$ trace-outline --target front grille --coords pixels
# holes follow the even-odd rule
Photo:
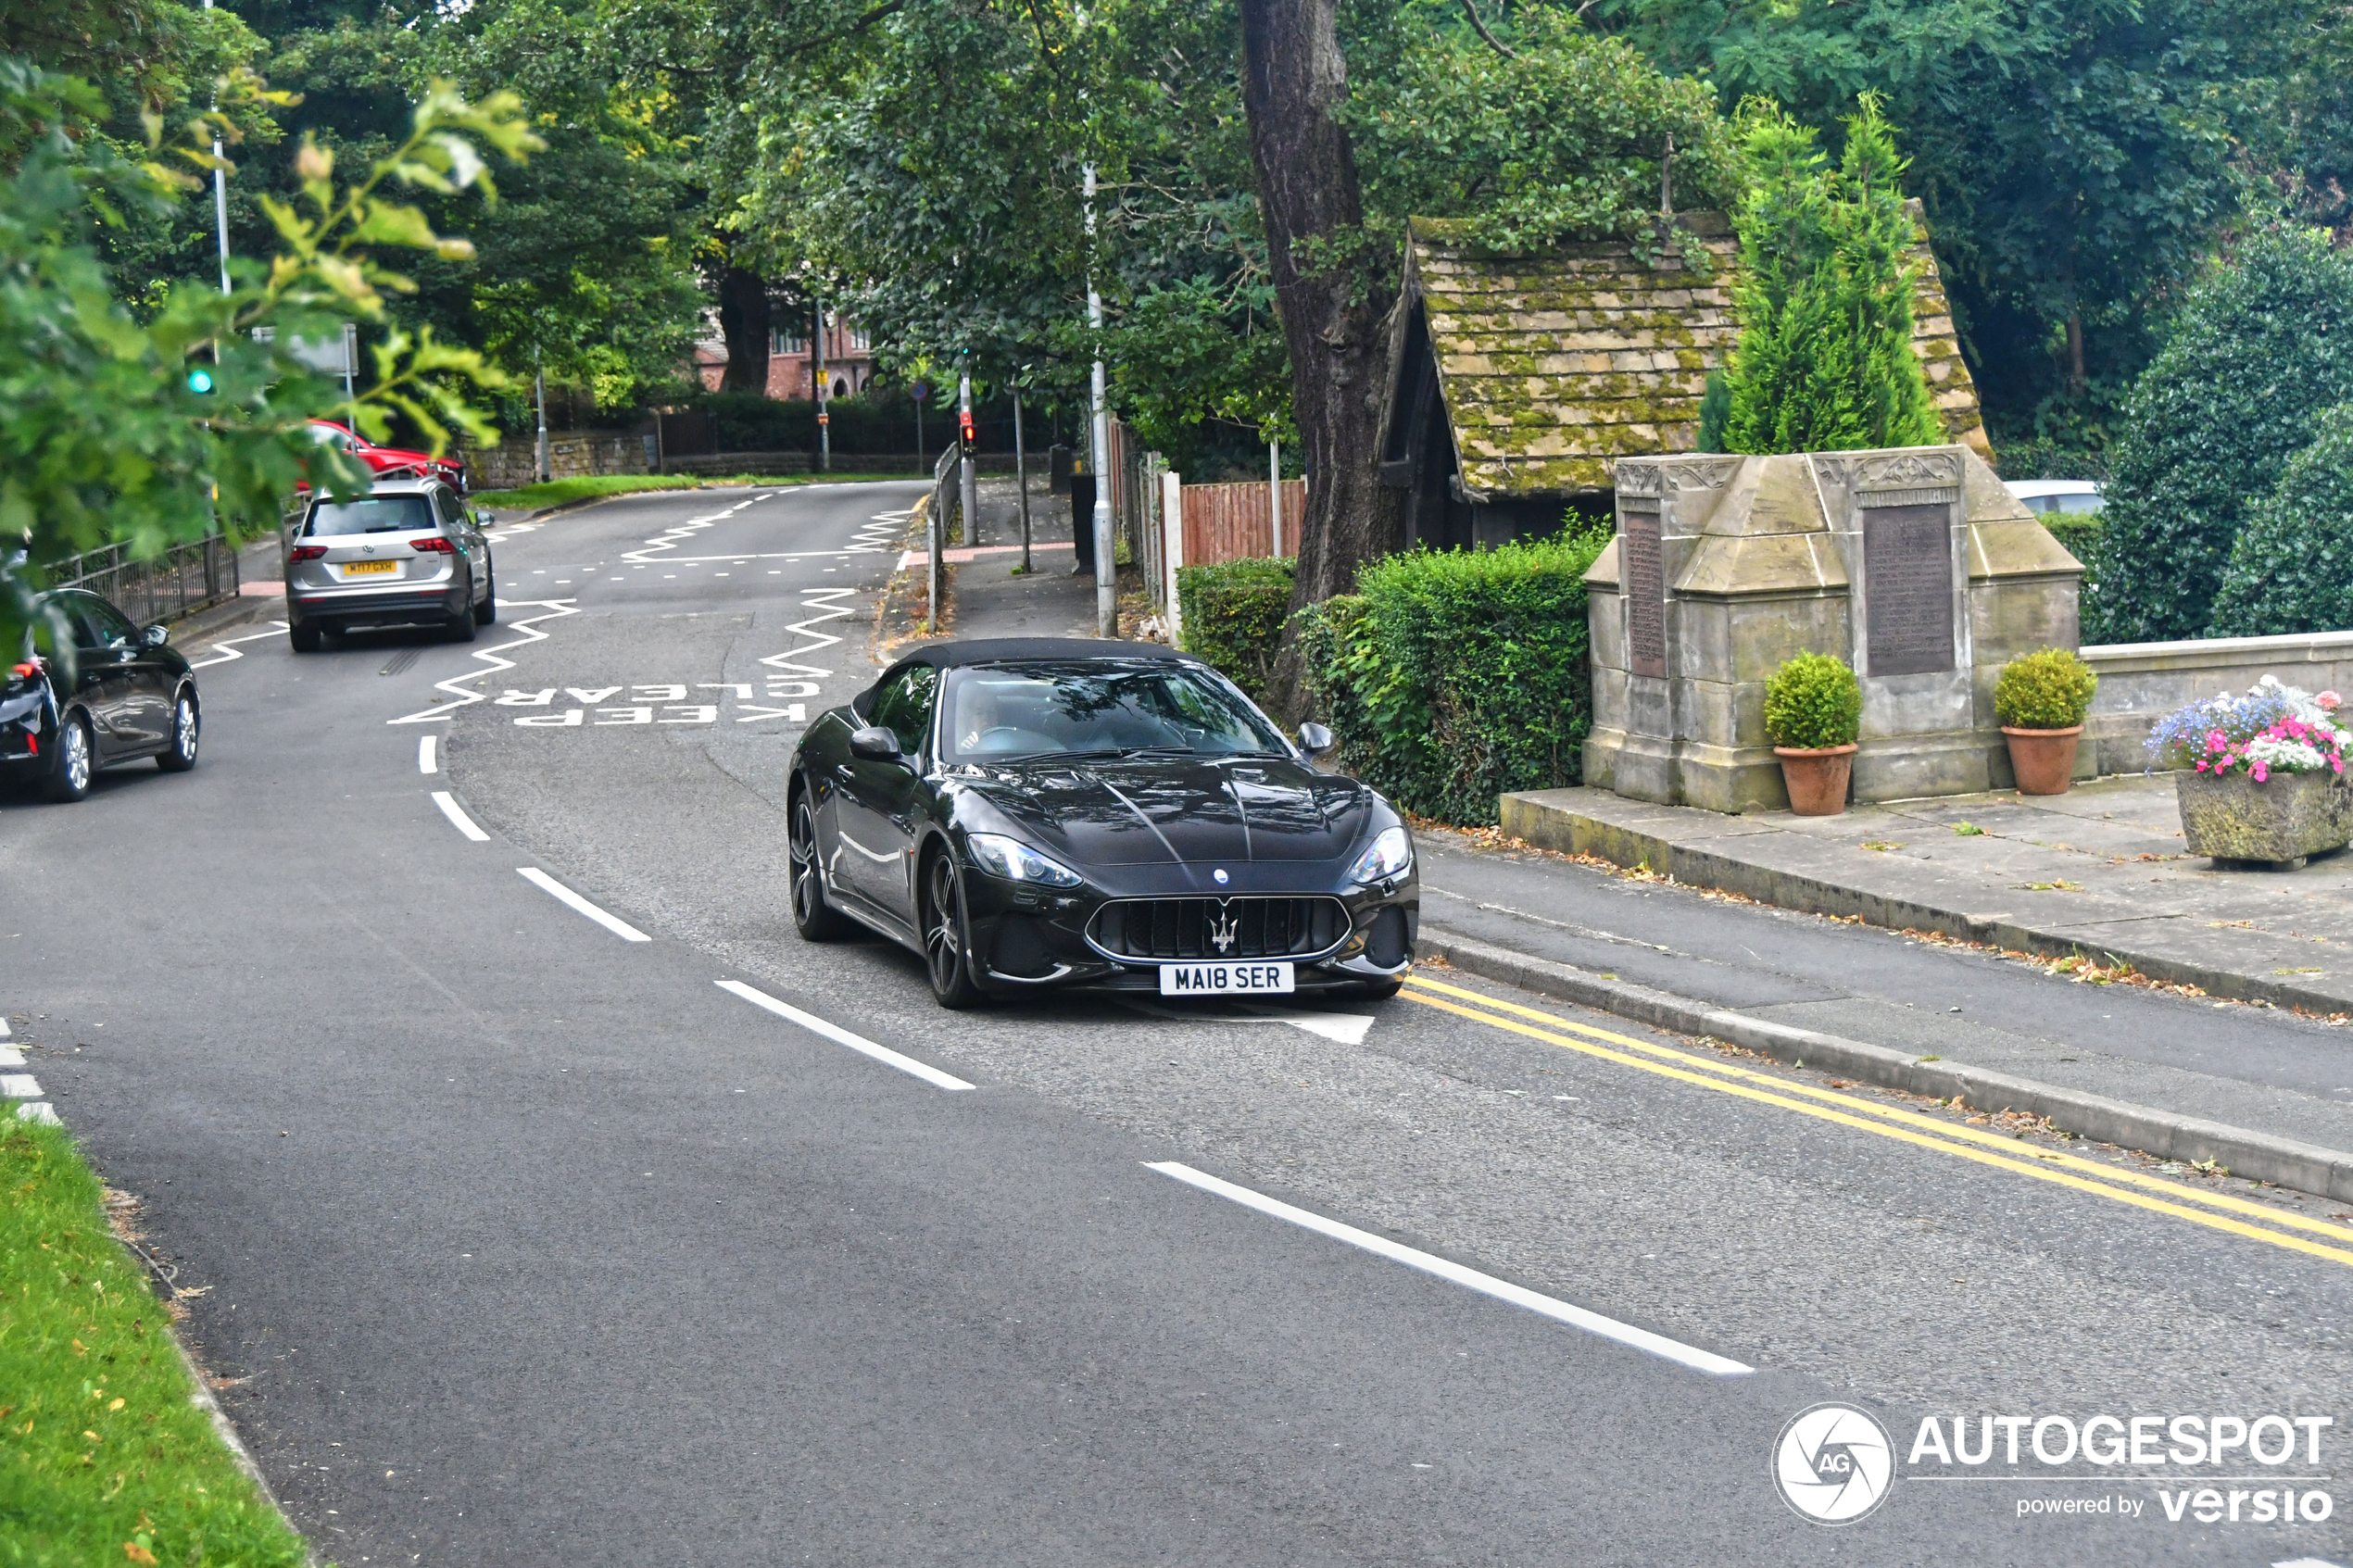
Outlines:
[[[1186,897],[1116,900],[1105,904],[1095,915],[1089,933],[1093,945],[1113,957],[1142,960],[1235,960],[1299,957],[1321,953],[1337,946],[1350,932],[1345,906],[1332,897],[1244,897],[1225,898]]]

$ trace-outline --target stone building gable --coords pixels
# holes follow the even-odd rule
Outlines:
[[[1699,211],[1677,219],[1707,249],[1712,264],[1703,272],[1671,246],[1640,260],[1627,240],[1565,245],[1542,255],[1502,257],[1464,242],[1457,223],[1416,219],[1411,227],[1392,347],[1387,429],[1404,433],[1424,383],[1434,380],[1463,499],[1478,503],[1518,496],[1597,495],[1610,490],[1612,458],[1692,451],[1705,378],[1727,360],[1739,336],[1731,300],[1738,245],[1723,215]],[[1949,440],[1990,458],[1973,383],[1962,358],[1941,279],[1916,202],[1911,204],[1919,235],[1908,255],[1919,270],[1914,339]]]

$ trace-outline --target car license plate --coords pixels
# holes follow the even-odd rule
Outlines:
[[[344,563],[342,567],[343,574],[346,577],[368,574],[387,574],[396,571],[397,563],[390,560],[376,561],[362,561]]]
[[[1160,966],[1160,993],[1164,996],[1212,996],[1290,994],[1294,991],[1294,965],[1289,962],[1205,962]]]

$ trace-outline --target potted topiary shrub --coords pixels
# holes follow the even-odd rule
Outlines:
[[[2159,721],[2145,744],[2159,759],[2177,768],[2177,798],[2187,848],[2223,866],[2250,865],[2289,870],[2301,866],[2309,856],[2342,847],[2353,837],[2353,788],[2347,787],[2346,760],[2353,734],[2336,725],[2339,697],[2335,692],[2309,693],[2266,675],[2243,696],[2223,696],[2188,706]]]
[[[2097,684],[2097,677],[2074,651],[2048,646],[2024,655],[2004,665],[1997,678],[1994,696],[1996,715],[2006,739],[2019,793],[2047,797],[2068,791],[2085,718]]]
[[[1858,680],[1843,661],[1826,655],[1800,654],[1780,666],[1767,684],[1765,728],[1780,762],[1793,813],[1811,816],[1835,815],[1843,812],[1859,732],[1861,696]]]

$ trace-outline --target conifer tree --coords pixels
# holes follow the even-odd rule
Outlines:
[[[1734,295],[1743,332],[1726,377],[1729,398],[1721,441],[1726,451],[1766,454],[1936,444],[1944,436],[1912,340],[1915,271],[1904,257],[1914,232],[1899,187],[1904,166],[1874,94],[1865,94],[1851,119],[1843,159],[1833,170],[1810,127],[1800,126],[1776,107],[1755,102],[1743,106],[1742,129],[1753,182],[1737,216],[1743,274]]]

